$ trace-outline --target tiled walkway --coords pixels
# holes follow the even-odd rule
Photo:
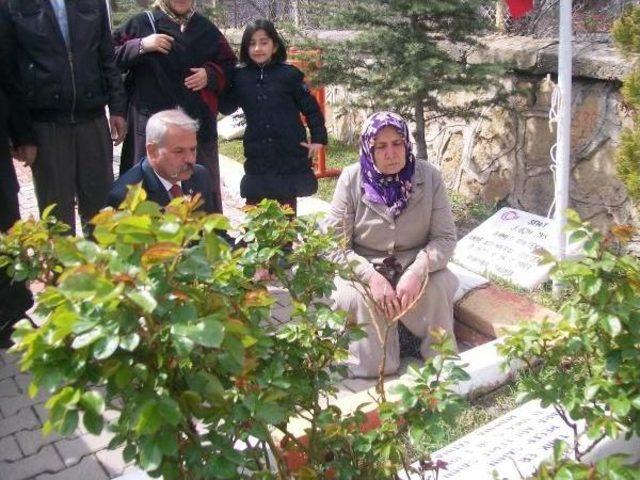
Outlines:
[[[135,467],[125,465],[120,450],[110,451],[106,449],[111,436],[107,433],[97,436],[89,434],[80,427],[71,438],[62,438],[54,434],[43,439],[40,429],[47,415],[44,405],[46,398],[42,394],[31,400],[26,393],[30,378],[28,374],[21,373],[16,366],[16,358],[0,349],[0,480],[21,480],[25,479],[48,480],[104,480],[136,472]],[[29,169],[16,164],[21,188],[20,195],[22,217],[39,216]],[[287,319],[290,303],[284,293],[273,290],[278,300],[272,316],[278,323]],[[369,387],[375,382],[359,380],[345,380],[339,395],[346,395]],[[225,214],[236,219],[240,212],[228,203],[225,207]]]

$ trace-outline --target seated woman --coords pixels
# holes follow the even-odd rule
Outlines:
[[[348,363],[350,377],[374,377],[378,375],[383,356],[383,336],[387,322],[401,315],[400,320],[408,330],[421,340],[420,352],[423,357],[430,356],[429,333],[432,328],[442,328],[453,337],[453,297],[458,283],[456,277],[445,267],[456,245],[455,225],[444,184],[438,170],[425,161],[416,161],[412,149],[407,123],[398,115],[390,112],[379,112],[368,118],[363,128],[360,141],[360,162],[346,168],[338,180],[327,221],[344,243],[345,250],[339,254],[344,261],[354,266],[356,275],[369,290],[368,296],[362,285],[338,279],[333,298],[338,308],[347,312],[350,321],[362,325],[368,337],[352,343]],[[399,367],[400,357],[397,323],[388,334],[384,375],[395,373]]]

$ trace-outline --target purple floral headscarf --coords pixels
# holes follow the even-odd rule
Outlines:
[[[412,189],[412,180],[415,169],[415,158],[412,149],[408,126],[405,120],[397,114],[390,112],[379,112],[372,115],[365,121],[360,138],[360,160],[362,184],[365,197],[371,202],[384,204],[388,206],[393,216],[397,217],[407,205]],[[406,154],[406,162],[401,171],[393,175],[386,175],[380,172],[375,165],[373,153],[373,148],[376,137],[383,128],[388,126],[394,127],[404,138]]]

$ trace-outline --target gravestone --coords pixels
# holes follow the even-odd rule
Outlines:
[[[492,216],[460,240],[458,242],[452,261],[457,264],[471,271],[481,275],[497,277],[525,289],[534,289],[549,278],[550,265],[540,265],[540,254],[543,250],[552,251],[552,235],[554,226],[551,219],[512,208],[502,208]]]
[[[572,430],[564,423],[552,407],[541,408],[539,401],[531,401],[434,453],[431,458],[434,463],[440,460],[446,463],[446,468],[439,471],[438,480],[483,480],[524,478],[533,473],[542,461],[552,457],[554,441],[559,438],[571,444],[573,440]],[[421,478],[417,473],[409,477],[401,473],[400,478],[413,480]],[[433,476],[426,476],[428,480],[433,480]],[[418,469],[417,463],[411,466]]]

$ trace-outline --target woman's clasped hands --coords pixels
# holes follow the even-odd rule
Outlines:
[[[422,286],[420,277],[411,271],[407,270],[402,275],[395,289],[385,277],[376,271],[369,281],[369,287],[372,298],[376,305],[385,315],[387,319],[392,319],[406,312],[412,305],[419,294]]]

